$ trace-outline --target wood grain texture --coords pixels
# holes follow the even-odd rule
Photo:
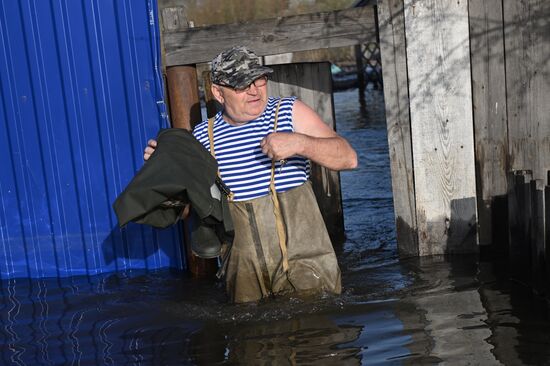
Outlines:
[[[473,133],[468,17],[467,1],[435,0],[417,1],[406,0],[404,4],[408,70],[412,144],[416,200],[417,222],[419,233],[419,255],[477,252],[476,224],[477,226]]]
[[[172,32],[182,30],[188,28],[188,20],[185,14],[185,9],[182,7],[169,7],[161,9],[161,13],[162,21],[161,23],[163,32]]]
[[[209,62],[221,51],[235,45],[244,45],[252,49],[260,56],[270,55],[323,48],[348,46],[358,44],[363,44],[376,39],[374,12],[373,7],[362,7],[351,9],[253,21],[235,24],[217,25],[179,30],[172,32],[166,31],[163,35],[163,39],[166,56],[166,66],[181,65]]]
[[[378,5],[378,12],[380,36],[380,48],[383,68],[384,92],[392,182],[392,186],[398,246],[401,257],[417,256],[419,252],[417,234],[414,181],[411,140],[406,56],[403,0],[381,0]]]
[[[329,63],[300,63],[298,64],[272,65],[274,72],[272,78],[268,84],[268,94],[274,96],[295,96],[315,110],[327,124],[335,130],[335,124],[332,94],[332,82]],[[340,177],[338,172],[331,171],[312,163],[311,177],[315,194],[329,234],[334,245],[340,245],[345,241],[344,231],[344,224],[341,194]]]
[[[502,0],[469,0],[470,39],[472,72],[472,88],[475,140],[476,173],[477,181],[478,228],[480,245],[488,245],[493,243],[493,228],[499,228],[493,224],[493,218],[499,220],[498,212],[493,212],[493,202],[496,196],[502,197],[506,195],[507,189],[508,136],[506,108],[506,81],[504,59],[504,47],[502,9]]]
[[[550,168],[550,103],[548,102],[550,91],[550,2],[546,0],[503,0],[503,7],[506,60],[506,78],[508,102],[508,125],[510,152],[510,164],[512,170],[533,170],[533,179],[543,179],[547,183],[547,172]]]

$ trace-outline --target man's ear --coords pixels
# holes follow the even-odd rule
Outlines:
[[[218,85],[212,84],[211,87],[211,91],[214,97],[217,101],[218,103],[222,104],[224,103],[224,99],[222,90],[221,89]]]

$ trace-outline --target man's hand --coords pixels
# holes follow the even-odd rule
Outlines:
[[[299,154],[302,144],[306,142],[302,140],[307,137],[298,133],[279,132],[269,133],[266,137],[264,137],[260,144],[263,153],[273,160],[281,160]]]
[[[151,140],[148,140],[148,144],[144,150],[144,153],[143,158],[146,162],[154,152],[157,146],[157,141],[153,139],[149,139]]]

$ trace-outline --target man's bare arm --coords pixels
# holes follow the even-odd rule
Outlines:
[[[293,111],[294,133],[287,133],[283,132],[270,134],[263,139],[261,143],[262,149],[269,157],[275,160],[285,159],[294,155],[299,155],[307,158],[326,168],[337,171],[353,169],[357,167],[357,155],[355,151],[347,141],[323,122],[317,113],[301,101],[297,100],[294,105]]]

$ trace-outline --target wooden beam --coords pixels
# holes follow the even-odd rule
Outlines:
[[[550,271],[549,267],[550,255],[550,185],[546,185],[544,188],[544,225],[545,229],[544,234],[545,239],[544,246],[545,268],[545,278],[544,282],[545,284],[546,293],[550,293]]]
[[[504,49],[502,9],[502,0],[469,0],[469,7],[471,60],[472,66],[472,89],[474,120],[476,163],[478,215],[479,225],[479,241],[480,245],[506,246],[506,243],[498,243],[493,240],[493,234],[497,237],[505,237],[507,233],[497,232],[493,233],[493,229],[505,229],[505,226],[498,223],[506,221],[506,211],[499,208],[493,207],[495,200],[505,198],[507,191],[508,133],[506,109],[506,79],[503,59]]]
[[[477,240],[476,187],[474,161],[474,146],[468,17],[467,2],[452,0],[405,0],[404,5],[411,127],[416,204],[416,216],[419,234],[419,255],[428,255],[477,252]]]
[[[513,171],[508,173],[508,209],[509,245],[510,273],[512,277],[527,281],[530,277],[529,271],[531,267],[531,255],[529,246],[531,235],[530,231],[531,227],[530,223],[531,219],[531,189],[532,171]]]
[[[531,249],[531,267],[533,288],[540,293],[544,292],[544,289],[546,281],[546,263],[547,259],[545,253],[545,207],[544,192],[545,186],[544,181],[540,179],[530,181],[531,205],[531,229],[530,227],[531,239],[530,243]]]
[[[317,13],[260,20],[242,23],[208,26],[175,31],[166,30],[163,35],[163,40],[166,53],[166,66],[181,65],[209,62],[221,51],[235,45],[245,45],[261,56],[316,49],[347,46],[366,43],[376,39],[376,35],[374,11],[372,7],[361,7],[338,11]]]
[[[403,0],[381,0],[378,6],[378,14],[380,34],[380,48],[383,66],[384,95],[386,110],[386,114],[394,206],[398,247],[401,257],[417,256],[419,252],[417,236],[417,229],[411,135],[410,124],[406,51]]]

